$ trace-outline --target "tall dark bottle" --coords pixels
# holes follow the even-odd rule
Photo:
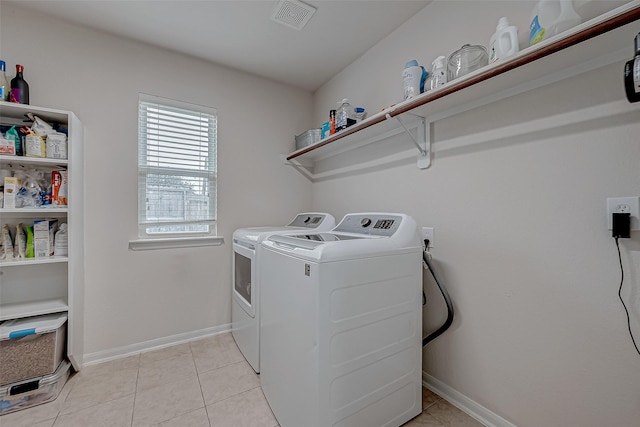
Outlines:
[[[25,104],[29,104],[29,87],[28,83],[24,80],[23,75],[24,67],[18,64],[16,67],[16,75],[11,81],[11,90],[10,101],[16,103]]]

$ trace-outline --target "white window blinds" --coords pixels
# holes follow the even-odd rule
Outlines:
[[[138,216],[140,237],[160,237],[206,235],[215,234],[216,211],[217,140],[217,117],[214,109],[141,94],[139,100],[138,187],[139,201]]]

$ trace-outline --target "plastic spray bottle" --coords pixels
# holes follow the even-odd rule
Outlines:
[[[446,58],[443,56],[438,56],[432,63],[432,72],[431,76],[430,89],[433,90],[443,85],[447,82],[447,74],[445,62]]]

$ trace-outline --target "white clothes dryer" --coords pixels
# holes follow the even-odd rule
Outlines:
[[[300,213],[288,224],[284,226],[268,227],[253,227],[237,229],[233,234],[233,257],[232,316],[232,334],[240,350],[248,362],[256,372],[260,371],[259,351],[260,343],[260,333],[259,329],[260,315],[260,243],[269,236],[277,233],[310,231],[322,231],[331,230],[335,225],[335,219],[331,214],[311,212],[313,213]]]
[[[398,427],[422,412],[422,244],[417,223],[408,215],[391,213],[359,213],[346,215],[332,231],[324,233],[275,235],[263,240],[261,283],[261,385],[268,401],[281,427]]]

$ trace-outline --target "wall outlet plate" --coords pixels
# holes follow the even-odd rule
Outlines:
[[[631,230],[640,230],[640,196],[636,196],[632,197],[625,197],[607,198],[607,227],[610,231],[612,228],[612,213],[630,213],[631,220],[630,222]]]
[[[422,240],[427,239],[429,240],[429,244],[428,248],[433,248],[434,246],[433,241],[434,243],[434,228],[432,227],[422,227]]]

